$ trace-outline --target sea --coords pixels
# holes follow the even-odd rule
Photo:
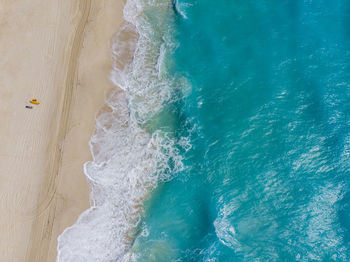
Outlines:
[[[350,261],[350,0],[127,0],[124,10],[125,23],[115,37],[113,47],[114,67],[110,77],[115,86],[106,99],[108,107],[96,118],[96,133],[92,136],[90,144],[93,160],[85,164],[84,170],[91,187],[91,208],[84,212],[73,226],[65,230],[58,240],[58,262],[108,262],[131,261],[147,262],[252,261]]]

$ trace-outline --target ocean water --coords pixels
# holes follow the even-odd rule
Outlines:
[[[350,2],[343,0],[332,1],[320,0],[243,0],[175,0],[128,0],[124,12],[127,23],[117,35],[114,48],[115,66],[111,76],[112,81],[125,92],[114,90],[106,101],[111,108],[97,117],[97,131],[90,143],[94,160],[85,164],[85,172],[92,187],[93,206],[81,215],[76,224],[66,230],[59,238],[58,261],[302,261],[350,261]]]

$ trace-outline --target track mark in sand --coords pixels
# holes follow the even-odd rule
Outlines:
[[[68,129],[68,125],[70,116],[70,111],[72,103],[74,91],[76,83],[78,62],[81,48],[83,43],[85,27],[87,23],[91,8],[91,0],[80,0],[79,4],[79,8],[82,12],[81,17],[75,31],[74,39],[72,44],[65,82],[65,88],[63,102],[61,106],[61,110],[60,121],[58,127],[58,135],[53,146],[54,151],[50,158],[48,180],[44,182],[40,195],[38,207],[33,211],[34,219],[29,244],[27,251],[26,261],[32,262],[37,261],[47,261],[49,247],[56,208],[56,204],[53,200],[55,196],[57,183],[57,179],[62,161],[63,145]]]
[[[76,29],[71,51],[69,61],[65,83],[65,89],[61,114],[60,118],[59,129],[54,155],[49,171],[50,177],[46,187],[42,190],[47,191],[43,194],[42,201],[38,206],[35,213],[38,216],[47,209],[54,195],[56,188],[56,179],[59,173],[62,157],[64,141],[68,130],[68,124],[70,115],[70,111],[76,82],[78,62],[81,48],[83,43],[84,34],[84,30],[87,23],[91,7],[91,0],[81,0],[79,4],[79,9],[82,10],[82,16]]]

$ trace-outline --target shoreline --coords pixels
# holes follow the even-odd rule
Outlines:
[[[163,105],[168,102],[172,102],[173,88],[179,87],[166,70],[174,45],[172,36],[173,30],[171,17],[172,13],[171,3],[167,1],[156,3],[141,2],[129,0],[124,7],[125,22],[114,39],[113,52],[114,63],[111,79],[113,83],[125,92],[121,92],[115,89],[106,98],[107,108],[96,120],[96,131],[90,141],[93,160],[84,165],[85,172],[92,189],[91,195],[92,207],[80,215],[78,220],[73,226],[66,229],[58,238],[58,261],[99,261],[130,260],[136,256],[135,241],[140,232],[140,222],[142,218],[144,202],[149,197],[152,190],[157,187],[158,183],[171,178],[173,173],[181,172],[183,165],[182,160],[176,139],[169,130],[173,130],[175,120]],[[160,125],[165,127],[164,131]]]
[[[111,41],[123,21],[123,1],[81,1],[73,3],[49,2],[37,0],[28,4],[23,2],[2,4],[0,34],[8,33],[3,46],[8,54],[0,65],[5,77],[0,82],[0,97],[7,100],[0,106],[4,113],[1,120],[10,123],[5,127],[0,128],[0,139],[4,146],[0,150],[0,167],[5,171],[0,177],[2,182],[0,206],[2,213],[8,213],[10,217],[1,219],[2,233],[0,240],[2,257],[7,261],[56,261],[57,236],[66,228],[74,223],[79,215],[89,207],[89,187],[83,172],[83,163],[91,159],[88,142],[94,130],[96,113],[104,106],[104,93],[114,85],[109,80],[109,74],[112,68]],[[37,96],[41,103],[38,107],[25,111],[22,107],[33,96]],[[13,70],[18,66],[15,62],[25,59],[26,65],[18,68],[19,78],[15,78]],[[25,52],[17,52],[24,44]],[[20,108],[13,108],[19,104]]]

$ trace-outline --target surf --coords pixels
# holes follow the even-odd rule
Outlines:
[[[167,181],[183,168],[182,161],[179,151],[179,146],[172,133],[172,124],[168,119],[172,114],[166,110],[166,105],[176,98],[173,91],[174,85],[166,74],[166,62],[168,58],[166,52],[173,47],[170,24],[163,22],[170,18],[171,2],[167,1],[148,1],[128,0],[124,9],[124,15],[126,22],[114,39],[112,51],[114,59],[114,68],[111,74],[111,81],[117,86],[109,94],[106,99],[107,108],[103,110],[96,119],[96,130],[89,143],[93,160],[84,164],[84,171],[91,188],[91,207],[82,214],[74,225],[64,231],[58,238],[58,252],[57,261],[63,262],[78,261],[129,261],[133,259],[133,254],[129,252],[137,232],[143,209],[143,202],[160,181]],[[154,18],[160,22],[155,29]],[[162,120],[162,126],[157,125]]]

